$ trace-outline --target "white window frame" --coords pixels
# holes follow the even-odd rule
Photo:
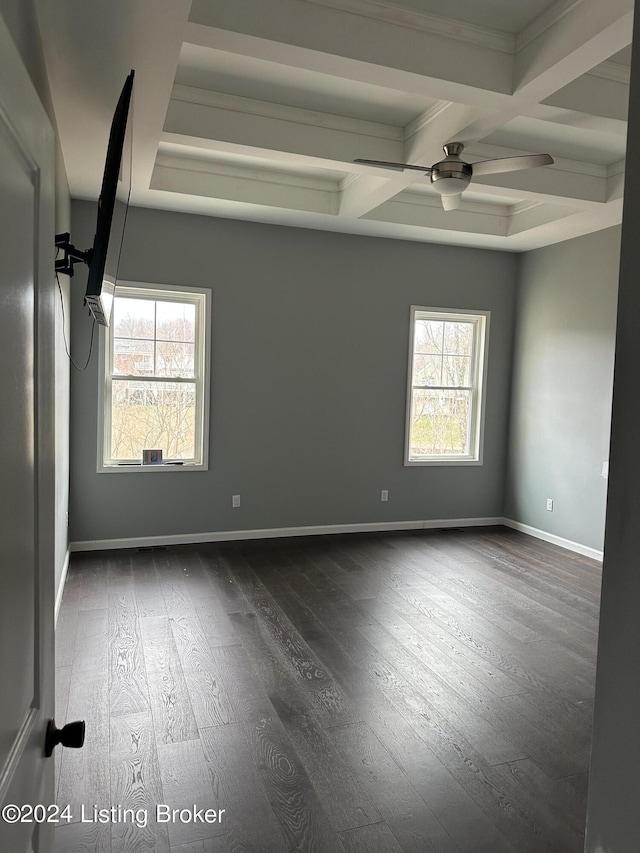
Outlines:
[[[211,323],[211,289],[131,281],[118,281],[115,296],[181,302],[190,302],[196,305],[195,350],[196,418],[196,457],[192,460],[184,460],[183,464],[141,465],[143,461],[125,462],[107,458],[111,425],[111,370],[112,324],[107,328],[100,326],[99,373],[101,384],[99,396],[97,458],[97,473],[154,473],[206,471],[208,467],[209,445]],[[133,376],[117,377],[144,381],[144,377]]]
[[[434,308],[412,305],[410,317],[410,333],[407,380],[407,397],[404,462],[405,466],[437,466],[482,465],[486,390],[486,366],[488,358],[490,311]],[[470,322],[474,323],[474,329],[470,387],[465,385],[465,390],[471,390],[471,408],[469,422],[469,453],[464,455],[455,454],[435,454],[412,457],[410,453],[411,439],[413,390],[422,386],[413,386],[413,370],[416,320],[426,319],[438,321]]]

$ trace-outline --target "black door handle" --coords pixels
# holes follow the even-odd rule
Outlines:
[[[44,751],[46,757],[50,757],[55,746],[59,743],[66,747],[79,748],[83,746],[85,738],[85,721],[76,721],[66,724],[60,730],[56,727],[54,719],[50,719],[48,723],[46,734]]]

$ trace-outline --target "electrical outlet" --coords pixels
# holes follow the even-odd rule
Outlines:
[[[380,500],[383,502],[387,502],[389,493],[388,490],[384,489],[385,490],[381,490],[381,496]]]
[[[232,498],[232,507],[235,508],[239,508],[241,505],[241,496],[239,495],[233,495]]]
[[[608,479],[609,468],[609,464],[608,460],[603,462],[601,472],[601,476],[606,479]]]
[[[546,510],[552,512],[553,510],[553,499],[549,498],[547,498],[546,503]]]

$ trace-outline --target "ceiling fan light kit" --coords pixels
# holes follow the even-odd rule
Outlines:
[[[462,160],[460,156],[465,148],[462,142],[451,142],[443,146],[445,158],[430,167],[417,165],[362,159],[357,159],[353,162],[399,171],[407,169],[420,171],[430,178],[431,185],[441,197],[444,210],[457,209],[461,203],[462,192],[466,189],[474,175],[486,175],[516,171],[553,164],[553,158],[547,154],[522,155],[506,158],[498,158],[470,164]]]

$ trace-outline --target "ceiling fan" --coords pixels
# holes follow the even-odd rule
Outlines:
[[[357,163],[400,171],[407,169],[420,171],[429,176],[433,188],[440,194],[444,210],[448,211],[460,207],[463,192],[469,184],[473,176],[479,176],[523,170],[535,167],[553,164],[555,160],[548,154],[521,155],[513,157],[491,159],[470,164],[463,161],[460,156],[465,148],[462,142],[451,142],[443,146],[445,158],[430,167],[384,161],[361,159],[353,160]]]

